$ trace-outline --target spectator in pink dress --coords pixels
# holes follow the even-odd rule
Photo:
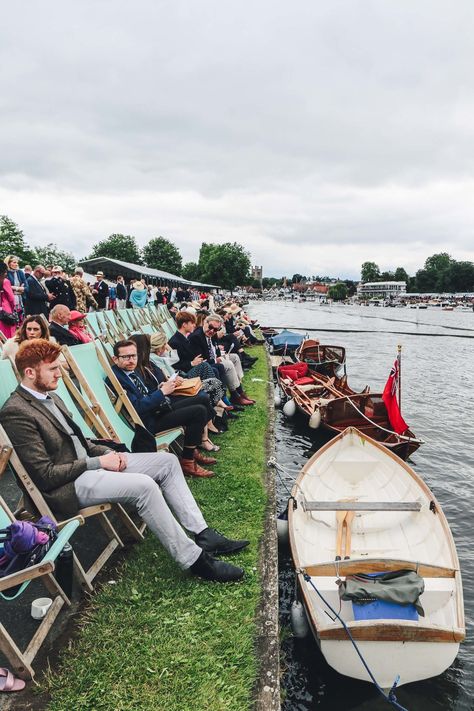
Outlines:
[[[18,324],[18,319],[13,323],[7,323],[9,317],[5,316],[6,320],[1,320],[2,313],[9,314],[13,314],[15,310],[15,299],[9,279],[7,277],[7,273],[8,267],[4,262],[0,262],[0,330],[7,338],[12,338],[15,334]]]
[[[93,341],[93,339],[89,333],[87,332],[84,319],[86,315],[75,310],[70,312],[69,327],[69,332],[73,334],[81,343],[87,343]]]

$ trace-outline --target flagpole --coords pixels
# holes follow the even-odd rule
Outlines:
[[[398,354],[397,352],[398,366],[399,375],[398,380],[398,401],[400,413],[401,411],[401,375],[402,377],[401,356],[402,347],[400,344],[397,346]]]

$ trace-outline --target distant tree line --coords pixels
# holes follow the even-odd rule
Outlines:
[[[94,244],[89,255],[85,259],[104,257],[146,266],[170,273],[188,280],[215,284],[231,290],[238,285],[247,285],[251,283],[250,271],[251,265],[250,255],[239,243],[229,243],[219,244],[203,243],[200,249],[198,261],[184,264],[178,247],[169,240],[161,236],[150,239],[144,247],[140,249],[134,236],[115,233]],[[72,272],[78,261],[72,253],[59,249],[53,242],[43,247],[30,247],[25,240],[24,233],[15,222],[6,216],[0,216],[0,258],[11,254],[18,256],[23,266],[29,262],[33,267],[37,264],[52,265],[58,264],[64,268],[66,272]]]
[[[407,285],[407,291],[411,293],[458,292],[474,292],[474,263],[467,261],[457,261],[445,252],[428,256],[422,269],[418,270],[414,276],[409,276],[403,267],[399,267],[393,272],[388,271],[380,272],[378,265],[374,262],[363,262],[361,269],[361,282],[394,281],[405,281]]]

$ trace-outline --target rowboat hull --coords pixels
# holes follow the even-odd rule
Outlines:
[[[381,394],[371,393],[362,393],[346,398],[333,399],[321,409],[321,424],[335,434],[341,433],[348,427],[354,427],[382,444],[402,459],[406,460],[419,448],[421,441],[417,439],[412,431],[408,429],[402,437],[392,430],[386,407]]]
[[[462,586],[458,557],[448,524],[439,504],[427,486],[410,467],[379,443],[367,437],[354,428],[349,428],[320,449],[307,463],[298,477],[292,491],[297,507],[289,506],[289,530],[291,551],[298,576],[299,590],[313,634],[328,664],[341,674],[365,681],[370,679],[343,627],[326,603],[342,617],[379,685],[389,689],[398,674],[402,685],[440,674],[453,663],[465,634]],[[355,619],[353,603],[339,598],[338,579],[354,573],[388,572],[395,570],[415,570],[424,580],[424,591],[419,598],[426,615],[415,620],[401,619]],[[338,544],[338,511],[343,507],[354,512],[350,536],[346,535],[346,559],[335,561]]]

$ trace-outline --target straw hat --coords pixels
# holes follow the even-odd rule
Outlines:
[[[103,271],[99,271],[96,273],[96,277],[102,277],[103,279],[104,275]]]
[[[241,310],[241,309],[236,303],[232,304],[225,309],[228,313],[235,314],[239,313]]]
[[[141,281],[138,280],[133,283],[133,289],[139,290],[140,291],[145,289],[145,287]]]
[[[167,339],[164,333],[160,332],[156,332],[151,334],[150,341],[151,350],[154,351],[163,348],[167,343]]]

